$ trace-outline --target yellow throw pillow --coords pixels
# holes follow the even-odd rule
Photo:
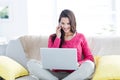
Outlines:
[[[6,80],[16,80],[14,79],[22,76],[27,75],[28,75],[28,72],[23,66],[12,59],[6,56],[0,56],[0,76]]]
[[[96,69],[94,75],[93,74],[93,79],[91,80],[120,80],[120,55],[109,55],[105,56],[102,56],[100,57],[97,65],[96,64]]]
[[[97,65],[101,56],[94,56],[94,60],[97,67]]]

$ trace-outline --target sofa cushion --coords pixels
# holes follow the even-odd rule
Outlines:
[[[120,80],[120,61],[119,63],[120,59],[120,55],[107,55],[109,56],[104,56],[100,57],[96,66],[96,69],[92,80]]]
[[[40,80],[38,78],[32,75],[28,75],[30,76],[25,76],[15,79],[18,80]]]
[[[28,72],[23,66],[12,59],[6,56],[0,56],[0,76],[6,80],[13,80],[18,77],[25,76],[23,75],[28,75]]]
[[[99,56],[108,55],[115,55],[113,54],[119,55],[120,53],[120,37],[91,37],[92,39],[91,40],[90,49],[91,47],[91,52],[95,55],[101,55]]]
[[[37,36],[33,35],[35,36],[31,35],[24,35],[26,36],[22,36],[19,38],[21,42],[24,49],[24,51],[28,59],[33,59],[40,60],[40,47],[47,47],[48,38],[47,40],[48,37],[44,36],[45,37],[39,36]]]
[[[94,56],[95,65],[98,65],[99,60],[101,56]]]
[[[26,65],[28,60],[27,59],[23,48],[19,39],[15,39],[17,40],[10,40],[7,46],[6,51],[6,56],[7,56],[15,60],[21,64],[26,68],[28,67]]]

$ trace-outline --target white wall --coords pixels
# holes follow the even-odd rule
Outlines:
[[[0,18],[0,37],[4,37],[8,39],[6,40],[9,40],[13,38],[19,37],[19,36],[27,34],[28,32],[27,17],[27,1],[25,0],[0,0],[0,6],[3,5],[8,5],[9,7],[9,13],[10,17],[9,15],[9,20],[1,20]]]
[[[57,6],[56,8],[57,3],[56,5],[56,0],[27,0],[28,18],[28,24],[29,28],[28,29],[28,33],[31,35],[49,35],[55,32],[56,27],[58,24],[57,25],[58,20],[56,18],[57,15],[56,14]]]

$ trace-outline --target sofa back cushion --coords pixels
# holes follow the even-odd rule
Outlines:
[[[120,54],[120,37],[91,37],[88,39],[88,43],[90,47],[91,51],[94,55],[115,55],[116,53],[116,55]]]
[[[48,37],[43,36],[45,37],[40,36],[30,35],[24,35],[26,36],[22,36],[19,38],[21,42],[25,53],[27,58],[30,59],[35,59],[40,60],[40,47],[47,47]]]

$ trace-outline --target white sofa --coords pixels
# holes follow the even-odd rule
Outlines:
[[[20,38],[13,40],[9,41],[8,45],[6,49],[6,53],[4,55],[8,56],[12,58],[17,61],[17,62],[21,64],[27,69],[27,68],[26,64],[29,59],[35,59],[40,60],[39,48],[42,47],[47,47],[48,40],[48,36],[39,36],[28,35],[24,36],[21,36]],[[96,36],[94,37],[87,37],[88,44],[90,48],[92,53],[94,54],[92,55],[97,55],[101,56],[106,55],[120,55],[120,37],[100,37]],[[36,80],[36,79],[29,75],[27,76],[22,77],[15,79],[18,80]]]

